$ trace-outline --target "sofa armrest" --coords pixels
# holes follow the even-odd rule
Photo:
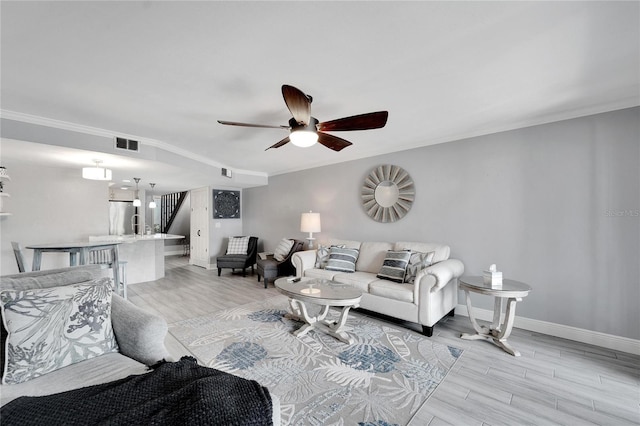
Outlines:
[[[164,359],[168,360],[170,356],[164,345],[164,340],[168,330],[168,326],[165,320],[138,307],[119,296],[114,294],[112,298],[112,324],[120,351],[124,355],[150,366]]]
[[[304,271],[308,269],[314,268],[315,264],[316,256],[316,250],[307,250],[305,251],[299,251],[294,253],[291,258],[291,261],[296,269],[296,276],[300,277],[304,276]]]
[[[420,271],[419,272],[416,277],[416,282],[421,281],[422,277],[427,276],[433,276],[435,279],[435,283],[430,290],[433,292],[438,291],[448,284],[453,279],[459,278],[464,272],[464,265],[460,260],[454,259],[449,259],[439,262]]]

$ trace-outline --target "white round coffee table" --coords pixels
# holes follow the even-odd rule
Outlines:
[[[476,334],[464,333],[461,336],[462,339],[471,340],[486,340],[490,341],[508,353],[514,356],[520,356],[520,353],[509,344],[507,340],[512,330],[515,314],[516,303],[526,297],[531,290],[530,286],[524,283],[518,281],[507,279],[503,279],[501,286],[493,286],[484,283],[483,277],[479,276],[459,277],[459,288],[465,291],[467,308],[469,317]],[[494,305],[493,320],[491,327],[483,326],[478,324],[474,315],[471,303],[470,292],[493,296],[495,299]],[[507,299],[507,305],[505,315],[504,322],[500,322],[504,299]]]
[[[291,282],[289,278],[280,278],[275,281],[275,287],[283,294],[289,297],[289,302],[292,312],[286,317],[305,322],[303,326],[294,332],[295,336],[300,337],[312,330],[318,330],[326,333],[347,344],[353,344],[353,339],[343,329],[348,317],[348,313],[351,308],[358,307],[362,296],[362,292],[351,286],[327,280],[303,277],[297,282]],[[343,308],[338,321],[325,320],[331,306]],[[310,315],[307,304],[319,305],[323,307],[317,315]]]

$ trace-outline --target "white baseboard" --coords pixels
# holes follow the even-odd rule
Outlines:
[[[632,339],[579,328],[538,320],[516,316],[514,322],[514,327],[589,344],[637,355],[640,355],[640,340]],[[474,316],[479,320],[488,321],[493,321],[493,311],[473,307]],[[468,316],[467,306],[460,304],[456,306],[455,313],[464,316]]]
[[[181,255],[185,254],[184,253],[182,246],[176,246],[176,248],[174,249],[167,249],[165,246],[165,249],[164,256]]]

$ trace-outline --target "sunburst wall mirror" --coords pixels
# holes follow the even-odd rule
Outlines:
[[[361,195],[363,207],[368,216],[377,221],[385,223],[397,221],[404,217],[410,210],[415,197],[415,187],[410,175],[405,170],[398,166],[392,165],[382,165],[373,169],[365,179],[362,186]]]

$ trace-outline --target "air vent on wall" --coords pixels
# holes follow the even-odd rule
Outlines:
[[[117,149],[121,149],[138,152],[139,150],[139,141],[124,138],[116,137],[115,140],[115,146]]]

